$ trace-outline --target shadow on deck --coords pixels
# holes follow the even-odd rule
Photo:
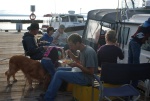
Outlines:
[[[37,101],[37,98],[39,98],[39,95],[44,92],[43,91],[37,82],[34,82],[33,85],[34,88],[33,91],[28,91],[28,84],[25,77],[21,71],[18,71],[18,73],[16,73],[16,79],[19,81],[15,82],[14,83],[13,81],[11,86],[7,86],[6,77],[4,72],[8,70],[8,62],[10,57],[14,55],[23,55],[24,52],[21,41],[22,41],[22,39],[23,33],[18,33],[18,32],[13,33],[9,32],[8,33],[2,32],[0,32],[0,101]],[[72,93],[70,92],[58,92],[58,94],[55,101],[73,101]],[[150,98],[144,98],[144,95],[142,95],[139,101],[150,101]],[[114,101],[119,101],[118,99]],[[9,80],[12,81],[12,78]]]

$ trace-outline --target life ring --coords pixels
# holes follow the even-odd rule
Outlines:
[[[35,20],[36,16],[34,13],[31,13],[30,18],[30,20]]]

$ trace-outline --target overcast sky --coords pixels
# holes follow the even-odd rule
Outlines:
[[[31,10],[30,9],[31,5],[35,5],[35,14],[40,15],[42,15],[50,13],[68,13],[69,10],[73,10],[77,13],[86,13],[90,10],[96,9],[109,8],[116,8],[118,7],[118,0],[1,0],[0,10],[0,14],[4,14],[2,13],[9,14],[7,13],[16,14],[31,14]],[[119,0],[120,3],[122,1],[120,0]]]

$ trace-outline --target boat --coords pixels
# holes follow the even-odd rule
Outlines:
[[[105,44],[105,32],[111,29],[115,30],[117,33],[117,37],[119,45],[122,50],[124,54],[124,59],[122,60],[118,60],[118,63],[127,63],[128,55],[128,47],[131,36],[135,33],[138,28],[138,26],[147,21],[150,16],[150,0],[146,0],[141,4],[145,4],[144,5],[143,7],[135,7],[134,3],[135,5],[136,0],[131,0],[130,5],[133,5],[132,8],[129,8],[128,4],[129,3],[125,1],[127,0],[123,1],[127,3],[124,4],[126,5],[125,8],[109,9],[98,9],[89,11],[87,16],[87,20],[83,34],[82,39],[85,44],[92,46],[95,50],[96,51],[100,46]],[[150,63],[150,38],[145,42],[147,43],[143,44],[141,48],[140,63]],[[145,92],[145,96],[149,96],[150,88],[149,90],[150,84],[150,82],[149,81],[145,81],[144,83],[139,84],[140,88],[141,89]]]
[[[75,11],[68,11],[68,14],[46,14],[43,16],[48,18],[49,19],[45,19],[43,24],[42,27],[42,31],[45,32],[48,26],[50,26],[54,27],[55,30],[57,30],[60,24],[61,26],[61,24],[65,25],[66,29],[65,27],[65,32],[69,34],[74,32],[76,33],[80,33],[78,34],[82,35],[84,29],[85,23],[84,16],[80,14],[75,14]]]
[[[125,55],[125,59],[119,62],[126,63],[127,63],[127,60],[128,46],[131,36],[135,33],[139,25],[140,25],[146,21],[150,16],[150,5],[146,5],[146,6],[142,8],[126,9],[126,11],[123,11],[123,9],[102,9],[92,10],[88,12],[87,22],[85,26],[85,30],[84,30],[82,38],[85,44],[90,44],[88,45],[92,46],[96,51],[98,47],[106,43],[104,37],[107,30],[112,29],[116,30],[118,37],[118,42],[121,48]],[[141,63],[145,63],[149,61],[150,55],[150,37],[145,44],[144,43],[142,47],[141,58],[140,56]],[[125,14],[122,13],[124,12]]]

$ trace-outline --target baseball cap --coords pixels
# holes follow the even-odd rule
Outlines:
[[[31,25],[26,29],[30,30],[34,30],[39,29],[39,24],[37,23],[31,23]]]
[[[62,23],[59,27],[60,28],[65,29],[65,27]]]

